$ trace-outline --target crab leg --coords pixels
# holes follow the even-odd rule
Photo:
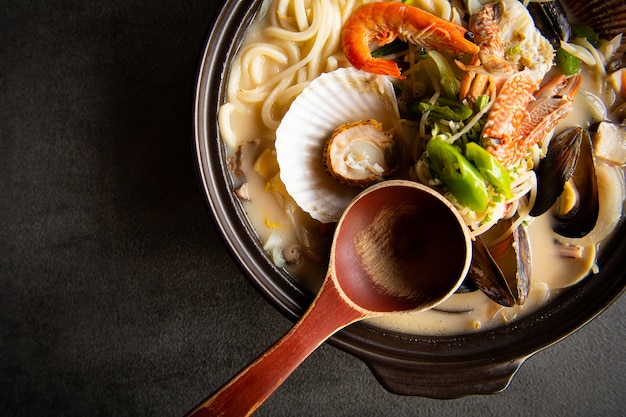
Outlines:
[[[504,49],[501,37],[501,32],[496,22],[500,7],[496,4],[487,4],[470,17],[469,26],[479,46],[479,52],[468,66],[458,61],[457,65],[467,73],[462,81],[460,95],[461,100],[466,99],[472,106],[478,96],[487,92],[487,86],[498,89],[497,84],[501,84],[500,77],[510,75],[515,72],[515,68],[504,59]]]
[[[558,76],[551,80],[534,96],[531,91],[536,90],[536,82],[530,74],[521,79],[515,76],[516,82],[505,84],[493,105],[483,132],[483,146],[503,165],[509,165],[523,157],[532,146],[541,142],[572,109],[573,100],[580,86],[582,80],[581,76],[577,75],[567,79],[563,76]],[[518,74],[525,74],[524,71]]]
[[[459,93],[460,100],[467,100],[471,108],[476,101],[477,97],[482,94],[486,93],[489,82],[489,77],[485,74],[474,72],[476,71],[469,70],[464,76],[461,82]],[[478,65],[480,62],[477,55],[473,57],[472,65]],[[462,64],[456,63],[460,66]]]

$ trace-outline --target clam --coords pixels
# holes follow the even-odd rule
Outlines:
[[[371,74],[351,68],[343,68],[324,74],[312,81],[294,101],[282,120],[276,132],[276,154],[280,170],[280,177],[289,193],[300,208],[313,218],[323,223],[337,222],[350,201],[364,188],[362,181],[350,182],[350,177],[355,174],[333,163],[331,170],[348,177],[348,181],[339,181],[327,172],[324,162],[325,149],[339,152],[346,147],[338,143],[347,138],[339,136],[328,145],[327,143],[338,127],[371,119],[380,123],[382,131],[389,131],[400,118],[393,85],[387,77]]]
[[[530,240],[526,228],[522,226],[516,228],[510,233],[511,220],[503,220],[482,237],[477,237],[473,244],[473,257],[468,276],[469,280],[492,300],[501,305],[508,307],[522,305],[527,298],[530,286],[531,262]]]

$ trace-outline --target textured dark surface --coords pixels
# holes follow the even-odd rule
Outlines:
[[[135,0],[99,2],[54,0],[46,1],[3,1],[0,25],[0,416],[182,416],[287,330],[291,324],[260,297],[232,261],[215,228],[195,174],[192,135],[193,87],[202,47],[218,2],[139,1]],[[362,362],[325,344],[298,369],[256,414],[262,416],[502,416],[621,416],[626,414],[624,337],[626,332],[626,299],[620,300],[594,321],[566,339],[528,359],[507,390],[499,395],[444,401],[396,396],[383,390]]]

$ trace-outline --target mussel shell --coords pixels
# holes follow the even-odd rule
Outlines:
[[[567,15],[563,5],[557,0],[546,2],[530,2],[527,7],[529,12],[533,18],[535,25],[540,31],[550,42],[555,49],[560,48],[560,40],[569,41],[571,29]]]
[[[456,294],[465,294],[474,292],[479,290],[479,289],[473,281],[468,277],[468,279],[465,279],[459,287],[455,293]]]
[[[477,237],[472,246],[472,253],[473,257],[468,274],[469,281],[495,302],[506,307],[511,307],[516,304],[515,299],[511,292],[504,274],[489,252],[481,238]]]
[[[562,236],[573,238],[579,238],[584,236],[590,232],[595,226],[599,215],[599,204],[598,187],[592,143],[589,133],[584,129],[581,134],[580,153],[572,178],[579,194],[579,200],[575,208],[563,215],[555,215],[555,222],[553,225],[553,230]]]
[[[516,305],[522,305],[528,296],[530,286],[531,264],[531,257],[530,242],[526,228],[521,226],[514,229],[513,234],[497,246],[506,245],[505,249],[496,260],[479,235],[473,243],[473,256],[467,278],[492,300],[497,303],[506,307],[512,307]],[[503,269],[500,265],[514,265],[514,270]]]
[[[537,198],[530,212],[531,216],[536,217],[548,211],[554,204],[562,193],[565,185],[574,172],[579,156],[582,139],[584,134],[590,135],[580,127],[572,127],[553,137],[549,144],[546,156],[541,161],[535,172],[537,177]]]

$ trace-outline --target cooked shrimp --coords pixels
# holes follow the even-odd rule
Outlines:
[[[377,2],[363,5],[354,11],[348,19],[342,29],[341,38],[342,47],[348,60],[355,68],[377,74],[387,75],[398,78],[404,78],[401,73],[396,63],[388,59],[371,57],[370,43],[376,41],[380,47],[398,38],[404,41],[436,50],[441,49],[472,54],[476,54],[479,50],[478,46],[469,40],[468,31],[461,26],[437,17],[421,9],[396,2]]]

